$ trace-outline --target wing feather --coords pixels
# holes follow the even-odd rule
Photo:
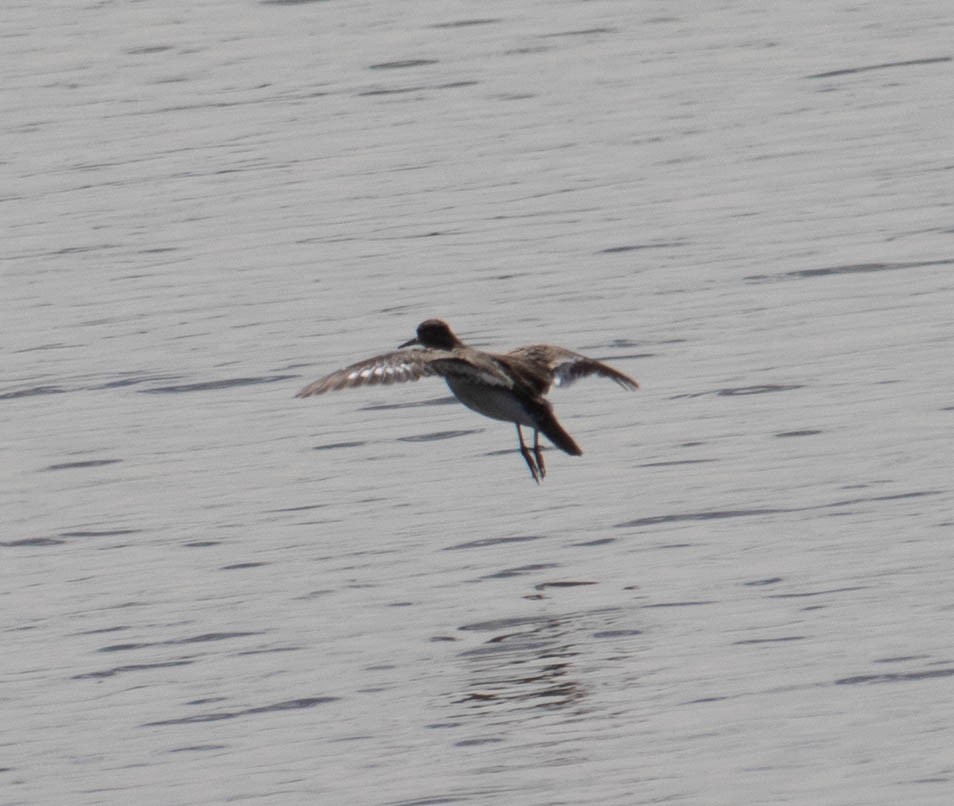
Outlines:
[[[296,397],[303,398],[343,389],[368,385],[386,385],[418,380],[423,377],[440,374],[431,362],[436,351],[416,350],[403,350],[380,355],[355,363],[321,378],[306,386],[297,393]]]
[[[450,351],[426,349],[413,349],[391,352],[360,361],[330,374],[311,383],[298,392],[296,397],[302,398],[358,386],[384,385],[414,381],[426,376],[453,376],[466,378],[496,386],[512,387],[514,381],[497,363],[482,356],[471,359]]]
[[[507,354],[527,363],[545,367],[550,376],[550,382],[558,386],[568,386],[581,378],[594,375],[611,379],[621,386],[628,389],[638,389],[639,385],[637,380],[614,368],[607,364],[561,347],[540,344],[520,347]]]

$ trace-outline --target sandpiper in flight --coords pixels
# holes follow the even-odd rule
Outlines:
[[[539,437],[540,431],[555,445],[570,455],[582,455],[581,449],[557,421],[546,395],[552,385],[567,386],[579,378],[593,374],[612,379],[627,390],[639,388],[636,380],[606,364],[558,346],[542,344],[519,347],[505,354],[486,353],[466,346],[443,320],[430,319],[418,325],[416,337],[400,345],[398,350],[363,360],[328,375],[304,387],[295,397],[303,398],[349,387],[411,381],[430,375],[442,376],[457,399],[472,410],[491,418],[515,423],[520,451],[538,485],[546,473]],[[522,426],[532,428],[534,433],[532,454],[524,441]],[[416,344],[423,349],[404,350]]]

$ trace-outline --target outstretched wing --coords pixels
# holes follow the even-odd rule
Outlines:
[[[515,349],[506,355],[540,367],[545,367],[550,376],[550,382],[558,386],[568,386],[578,379],[592,375],[609,378],[626,389],[636,389],[640,386],[635,379],[604,363],[567,349],[551,345],[530,345]]]
[[[384,354],[361,361],[341,369],[311,383],[298,392],[296,397],[301,398],[322,394],[326,392],[367,385],[385,385],[410,381],[416,381],[425,376],[441,374],[432,363],[435,357],[448,355],[442,351],[420,350],[403,350]]]

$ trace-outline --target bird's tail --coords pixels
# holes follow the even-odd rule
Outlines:
[[[582,450],[568,433],[564,429],[558,421],[549,405],[540,406],[538,411],[534,412],[538,428],[554,445],[570,455],[582,455]]]

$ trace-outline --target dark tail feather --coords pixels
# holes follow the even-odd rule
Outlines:
[[[563,428],[557,420],[549,405],[544,404],[535,412],[538,428],[554,445],[570,455],[582,455],[582,451],[573,439]]]

